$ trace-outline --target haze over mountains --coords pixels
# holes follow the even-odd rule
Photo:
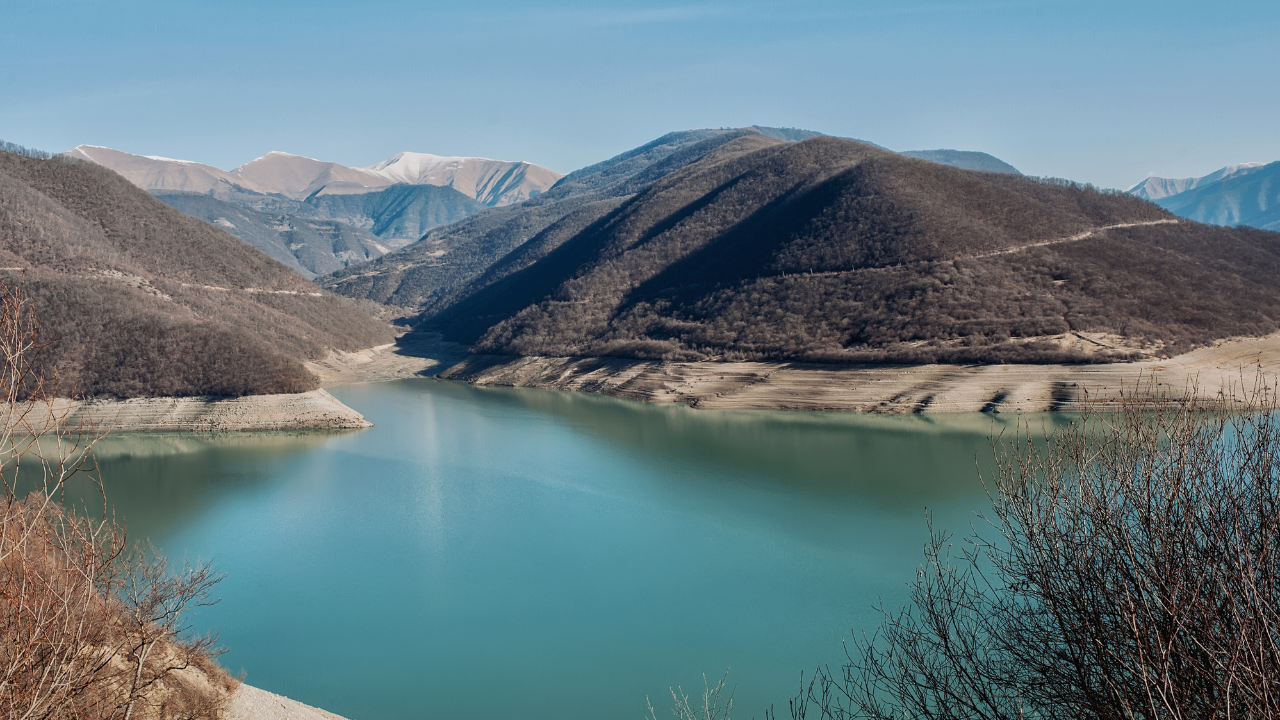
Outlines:
[[[1197,178],[1175,179],[1154,177],[1148,178],[1130,190],[1130,194],[1150,200],[1180,216],[1206,223],[1231,226],[1242,225],[1280,231],[1280,161],[1268,164],[1248,163],[1227,166],[1211,174]]]
[[[8,285],[24,284],[33,299],[63,395],[109,395],[118,397],[287,393],[313,389],[317,382],[300,361],[323,358],[331,349],[354,350],[391,341],[391,330],[349,301],[323,292],[289,268],[215,226],[176,211],[104,167],[56,158],[41,159],[0,151],[0,264]]]

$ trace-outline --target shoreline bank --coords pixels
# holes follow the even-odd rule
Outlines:
[[[322,388],[305,393],[230,397],[162,397],[121,400],[57,400],[52,407],[54,413],[64,418],[61,423],[66,428],[91,427],[98,433],[191,432],[328,430],[360,429],[372,426],[361,414],[343,404]]]
[[[378,382],[430,375],[431,370],[457,361],[462,355],[457,347],[430,337],[414,341],[410,354],[401,353],[406,348],[393,343],[348,353],[333,350],[325,359],[303,363],[319,380],[320,388],[305,393],[227,397],[214,396],[137,398],[124,400],[56,400],[53,409],[67,428],[92,426],[99,432],[121,433],[321,431],[360,429],[373,426],[361,414],[333,397],[325,388],[368,382]]]
[[[1027,412],[1080,410],[1083,400],[1114,400],[1155,378],[1157,392],[1180,393],[1194,383],[1202,393],[1212,394],[1232,388],[1251,388],[1259,369],[1269,375],[1280,374],[1280,334],[1257,338],[1230,340],[1167,359],[1084,365],[929,365],[904,366],[832,365],[779,362],[675,362],[604,358],[471,356],[441,371],[436,377],[481,386],[505,386],[589,392],[648,402],[683,403],[698,409],[768,409],[886,413]]]

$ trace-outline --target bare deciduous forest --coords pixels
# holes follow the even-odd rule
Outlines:
[[[614,356],[690,360],[714,358],[867,363],[1101,362],[1177,354],[1225,337],[1264,335],[1280,328],[1280,234],[1178,221],[1157,206],[1127,195],[1062,181],[969,171],[896,155],[858,142],[823,137],[792,144],[749,134],[718,145],[615,207],[598,203],[547,228],[464,286],[451,304],[423,314],[422,325],[485,353],[564,356]],[[1115,335],[1119,344],[1082,347],[1060,342],[1077,332]]]
[[[294,272],[235,237],[173,210],[112,172],[91,164],[26,153],[0,152],[0,275],[10,284],[25,284],[43,319],[50,359],[67,394],[127,397],[170,395],[233,395],[297,392],[315,388],[315,380],[299,361],[322,357],[329,349],[354,350],[391,341],[391,330],[345,299],[325,293]]]

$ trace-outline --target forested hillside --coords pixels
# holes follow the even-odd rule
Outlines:
[[[10,287],[25,283],[42,323],[49,354],[65,395],[112,395],[122,397],[207,394],[232,395],[304,391],[315,387],[315,380],[299,361],[324,356],[330,348],[352,350],[391,341],[392,331],[347,300],[324,293],[289,268],[222,230],[177,212],[104,167],[74,160],[33,158],[0,151],[0,274]]]
[[[624,194],[575,209],[465,284],[456,298],[423,314],[421,327],[470,344],[476,352],[533,355],[619,355],[632,357],[778,359],[853,362],[1032,362],[1112,360],[1177,353],[1218,338],[1274,332],[1280,319],[1280,234],[1183,223],[1149,202],[1123,194],[1005,174],[969,171],[894,154],[863,143],[822,137],[787,144],[759,134],[740,133]]]
[[[460,222],[428,232],[420,242],[366,264],[354,266],[316,281],[336,293],[400,307],[412,312],[433,310],[455,299],[465,286],[505,255],[573,213],[577,222],[608,209],[615,200],[632,195],[656,180],[692,162],[713,149],[738,137],[752,136],[793,142],[819,135],[807,130],[756,127],[676,132],[605,161],[568,174],[547,191],[523,203],[488,210]]]

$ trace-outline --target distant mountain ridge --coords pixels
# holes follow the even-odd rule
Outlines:
[[[363,193],[382,189],[396,184],[429,185],[452,188],[492,208],[522,202],[550,188],[561,176],[551,170],[525,162],[512,162],[473,157],[446,157],[422,153],[402,152],[370,167],[354,168],[275,150],[229,171],[196,162],[153,156],[140,156],[100,146],[81,145],[63,154],[107,166],[145,190],[199,192],[234,201],[234,196],[245,191],[300,200],[316,195]]]
[[[559,175],[535,166],[474,158],[445,158],[417,153],[402,153],[370,169],[351,168],[275,151],[228,172],[195,162],[152,156],[140,156],[101,147],[82,145],[62,155],[108,167],[182,212],[219,225],[311,279],[372,258],[416,241],[431,228],[458,221],[489,206],[521,201],[550,186]],[[334,222],[350,226],[341,229]]]
[[[1231,226],[1243,225],[1271,230],[1280,230],[1280,161],[1268,164],[1248,163],[1227,166],[1211,174],[1197,178],[1173,179],[1154,177],[1148,178],[1129,190],[1130,194],[1150,200],[1179,216],[1209,224]]]
[[[1263,166],[1263,163],[1251,162],[1225,166],[1219,170],[1201,177],[1191,178],[1166,178],[1154,176],[1147,178],[1127,191],[1131,194],[1155,202],[1171,196],[1242,174]]]

